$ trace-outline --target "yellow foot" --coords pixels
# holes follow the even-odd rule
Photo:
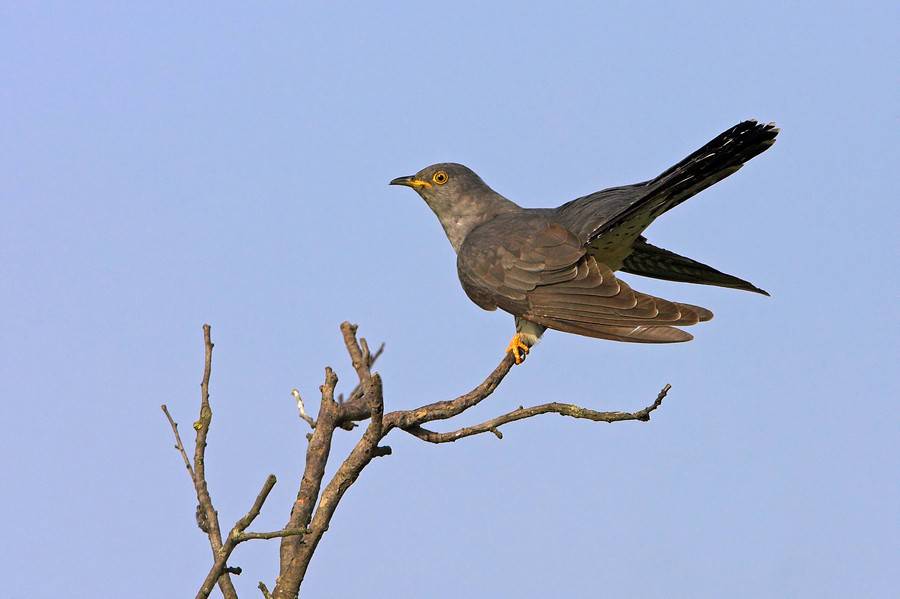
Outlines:
[[[529,352],[529,346],[524,342],[521,334],[516,333],[511,340],[505,351],[508,353],[512,353],[517,365],[522,363]]]

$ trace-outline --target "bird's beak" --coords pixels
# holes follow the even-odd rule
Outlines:
[[[396,178],[390,181],[389,185],[401,185],[411,187],[415,189],[426,188],[430,188],[432,184],[415,178],[415,176],[405,176]]]

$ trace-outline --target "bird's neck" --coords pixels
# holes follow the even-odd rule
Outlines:
[[[494,218],[499,214],[522,210],[518,205],[495,192],[488,194],[480,194],[476,197],[471,195],[462,195],[456,198],[450,203],[437,205],[432,202],[427,202],[437,216],[455,252],[458,252],[467,235],[476,227]]]

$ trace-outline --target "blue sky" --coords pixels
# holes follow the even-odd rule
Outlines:
[[[6,541],[0,545],[3,597],[192,597],[210,563],[207,541],[194,525],[194,498],[158,406],[165,401],[186,430],[196,414],[202,358],[201,323],[211,322],[216,343],[207,475],[224,527],[244,513],[269,471],[280,478],[255,528],[280,528],[297,487],[306,441],[289,392],[293,386],[313,398],[328,363],[353,385],[337,326],[347,318],[388,349],[379,364],[389,409],[405,408],[465,392],[493,368],[512,332],[511,317],[475,308],[458,287],[452,250],[431,212],[410,190],[387,187],[387,181],[438,161],[465,162],[501,193],[526,206],[553,206],[600,188],[648,179],[742,118],[776,121],[783,129],[776,146],[733,176],[669,213],[648,230],[650,241],[750,279],[773,297],[629,278],[637,289],[712,308],[717,318],[695,329],[696,340],[680,346],[621,345],[551,332],[490,400],[459,421],[468,424],[520,405],[567,400],[599,409],[640,409],[668,382],[674,389],[652,422],[603,425],[548,416],[508,425],[502,442],[489,435],[435,447],[393,432],[394,456],[374,462],[345,498],[314,560],[304,590],[309,597],[881,597],[898,587],[897,280],[897,8],[889,3],[554,3],[543,6],[514,3],[282,3],[185,6],[181,3],[3,3],[0,8],[0,384],[6,425],[0,444]],[[245,569],[235,582],[244,597],[277,573],[277,542],[242,544],[232,561]],[[349,450],[353,435],[340,435],[334,454]]]

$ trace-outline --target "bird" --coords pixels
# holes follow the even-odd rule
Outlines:
[[[656,177],[640,183],[604,189],[570,201],[555,208],[523,208],[492,189],[471,169],[459,163],[440,163],[427,166],[414,175],[395,178],[389,184],[412,187],[436,215],[457,255],[457,273],[464,292],[477,306],[490,311],[499,308],[515,317],[515,332],[505,351],[513,356],[515,364],[520,364],[547,329],[607,340],[641,343],[672,343],[689,341],[694,337],[680,328],[710,320],[714,314],[704,307],[672,301],[636,291],[614,274],[618,271],[663,280],[725,287],[770,295],[752,283],[650,243],[643,233],[657,217],[739,170],[747,162],[772,146],[779,131],[775,124],[746,120],[732,127]]]

